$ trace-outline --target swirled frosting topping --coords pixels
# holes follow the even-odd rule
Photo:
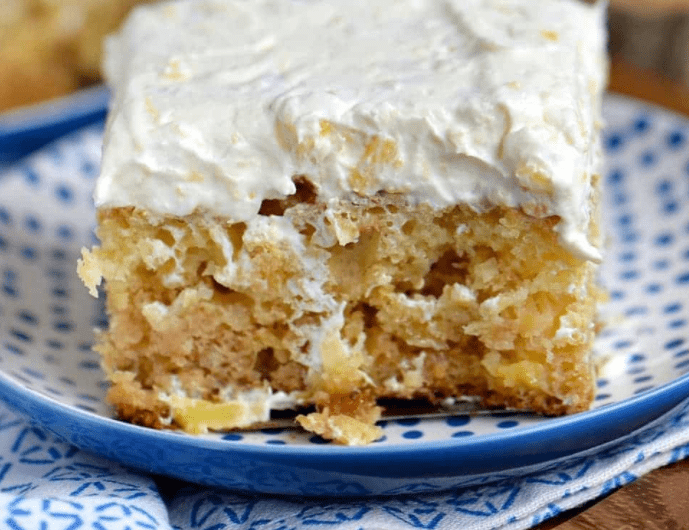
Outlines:
[[[295,192],[294,177],[300,175],[311,180],[321,200],[388,193],[400,194],[412,204],[424,202],[440,209],[461,202],[481,211],[494,205],[520,207],[534,216],[559,216],[558,231],[562,244],[581,258],[598,260],[600,242],[590,241],[591,193],[600,168],[599,129],[600,101],[606,78],[604,5],[565,0],[182,0],[137,8],[119,33],[107,41],[105,70],[114,94],[107,127],[101,175],[94,196],[99,207],[133,206],[163,215],[187,215],[197,210],[248,223],[258,214],[263,199],[278,199]]]

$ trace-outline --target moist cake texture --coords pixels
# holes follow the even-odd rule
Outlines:
[[[512,407],[556,415],[586,410],[594,397],[594,369],[591,351],[599,293],[595,277],[602,250],[599,229],[600,107],[606,76],[603,5],[564,0],[251,1],[184,1],[137,8],[119,34],[107,41],[105,71],[115,93],[107,125],[101,173],[95,190],[101,245],[85,252],[78,271],[93,295],[104,278],[110,323],[96,343],[111,385],[108,398],[122,419],[157,428],[176,427],[192,432],[253,427],[269,420],[271,409],[305,408],[297,420],[304,428],[341,443],[364,444],[379,438],[380,398],[422,398],[434,403],[471,396],[487,407]]]

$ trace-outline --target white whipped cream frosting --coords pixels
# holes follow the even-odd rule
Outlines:
[[[182,0],[137,8],[122,29],[107,41],[105,71],[114,93],[95,199],[98,207],[133,206],[158,214],[183,216],[198,211],[249,223],[257,215],[263,200],[280,198],[295,192],[294,176],[303,174],[315,184],[321,201],[382,192],[401,194],[411,203],[428,203],[438,208],[466,202],[479,212],[495,204],[521,208],[537,216],[559,215],[558,231],[562,244],[581,258],[599,260],[599,243],[588,241],[592,180],[600,170],[599,127],[600,101],[606,80],[604,3],[589,5],[573,0]]]

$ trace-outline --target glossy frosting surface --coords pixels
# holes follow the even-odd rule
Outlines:
[[[295,193],[294,176],[304,175],[315,184],[320,200],[390,193],[402,194],[411,203],[427,202],[438,208],[466,202],[479,211],[495,204],[520,207],[536,216],[558,215],[561,243],[581,258],[599,259],[598,242],[588,242],[592,180],[600,170],[599,132],[600,98],[606,80],[604,7],[571,0],[352,0],[323,2],[304,0],[183,0],[138,8],[118,35],[107,41],[106,74],[115,94],[106,134],[102,170],[95,196],[98,207],[134,206],[162,215],[186,215],[198,211],[246,222],[256,218],[262,201]]]

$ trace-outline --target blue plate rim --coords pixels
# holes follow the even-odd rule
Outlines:
[[[105,85],[97,85],[92,87],[79,90],[69,95],[33,105],[29,105],[5,112],[0,114],[0,166],[16,163],[25,156],[54,140],[80,128],[95,122],[105,120],[110,99],[110,92]]]
[[[70,94],[38,103],[19,107],[0,113],[0,141],[12,135],[29,132],[33,129],[42,128],[54,122],[65,121],[97,111],[101,111],[106,109],[110,99],[110,91],[104,84],[98,84],[90,87],[78,90]]]

